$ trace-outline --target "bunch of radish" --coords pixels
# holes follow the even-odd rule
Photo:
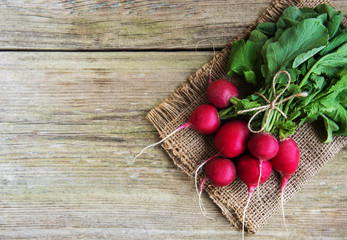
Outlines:
[[[346,46],[345,29],[341,22],[343,18],[343,13],[326,4],[321,4],[313,8],[306,8],[298,9],[293,6],[286,8],[276,23],[271,22],[259,23],[251,33],[246,41],[242,39],[234,42],[229,57],[225,72],[229,77],[237,76],[242,77],[247,82],[257,88],[257,92],[239,100],[238,89],[229,81],[222,79],[211,81],[212,62],[209,78],[209,85],[206,93],[210,104],[199,105],[193,112],[188,121],[179,127],[160,141],[145,148],[134,160],[148,148],[159,144],[177,132],[188,127],[202,134],[215,134],[214,143],[217,154],[202,162],[195,171],[195,183],[200,205],[204,214],[201,198],[204,184],[207,180],[216,187],[225,187],[232,183],[237,175],[248,186],[248,195],[243,214],[243,239],[245,216],[253,192],[257,188],[259,198],[259,186],[265,182],[271,174],[272,168],[283,177],[280,189],[283,218],[285,224],[283,201],[283,197],[286,185],[298,167],[300,157],[299,148],[291,136],[301,124],[315,122],[320,118],[324,121],[326,136],[324,143],[332,140],[333,135],[347,135],[345,116],[346,112],[345,100],[346,88]],[[234,119],[243,114],[250,115],[248,123]],[[198,174],[203,167],[205,171],[199,188],[197,182]],[[261,126],[256,132],[253,127]],[[233,161],[238,158],[236,166]],[[302,33],[308,31],[307,35]]]
[[[195,181],[197,184],[197,175],[199,170],[205,165],[206,178],[204,177],[199,188],[199,202],[201,207],[201,194],[204,184],[207,178],[213,185],[222,187],[229,185],[235,178],[237,173],[242,181],[248,186],[248,195],[246,204],[243,215],[243,234],[244,228],[245,214],[253,192],[255,188],[257,188],[269,178],[273,168],[282,176],[281,197],[282,211],[283,209],[283,196],[285,187],[291,175],[296,171],[300,157],[299,150],[294,140],[289,137],[285,139],[277,140],[275,136],[269,132],[261,131],[260,132],[254,131],[244,122],[240,120],[232,120],[221,126],[215,135],[214,142],[215,147],[218,153],[205,161],[198,167],[195,173]],[[217,80],[209,84],[207,91],[208,101],[217,108],[226,108],[230,103],[232,98],[238,98],[238,92],[235,86],[226,80]],[[240,157],[237,163],[236,172],[232,160],[237,157]]]
[[[290,177],[295,171],[298,165],[299,159],[299,151],[295,142],[290,138],[277,140],[275,136],[268,132],[261,132],[252,134],[252,130],[247,123],[241,120],[231,120],[222,125],[221,123],[219,109],[228,107],[234,98],[239,96],[237,88],[230,82],[224,79],[221,79],[210,82],[207,92],[207,96],[210,104],[204,104],[197,107],[192,113],[188,121],[179,127],[160,141],[145,148],[134,158],[134,160],[144,152],[148,148],[159,144],[177,132],[185,128],[191,128],[202,134],[215,134],[214,141],[214,145],[218,153],[201,163],[195,171],[195,182],[201,210],[205,213],[201,200],[201,196],[204,184],[207,180],[216,187],[223,187],[227,186],[233,182],[237,174],[242,181],[247,185],[248,189],[247,203],[244,210],[243,219],[243,238],[244,236],[244,228],[245,214],[254,189],[266,181],[274,168],[283,177],[281,190],[282,200],[284,189]],[[205,169],[205,177],[203,177],[199,188],[197,184],[197,177],[201,168]],[[235,158],[239,158],[236,167],[233,161]]]

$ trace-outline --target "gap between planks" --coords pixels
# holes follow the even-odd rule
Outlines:
[[[148,48],[140,49],[132,48],[126,49],[128,48],[116,49],[0,49],[0,52],[59,52],[57,53],[66,52],[196,52],[210,52],[215,50],[216,52],[221,51],[224,49],[222,48],[207,48],[201,47],[203,48],[180,48],[164,49]]]

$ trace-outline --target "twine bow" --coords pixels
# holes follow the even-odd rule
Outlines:
[[[286,71],[282,70],[277,72],[273,78],[272,83],[272,88],[274,96],[273,100],[269,101],[264,95],[258,92],[254,94],[258,95],[264,99],[268,104],[266,105],[245,110],[241,110],[236,113],[239,114],[258,110],[250,119],[248,123],[248,129],[253,133],[258,133],[263,131],[269,120],[270,113],[274,110],[276,110],[286,119],[288,118],[287,117],[285,113],[279,108],[277,106],[282,103],[287,101],[295,97],[305,97],[307,96],[307,92],[303,92],[295,94],[292,95],[279,101],[278,100],[281,96],[288,88],[290,84],[291,80],[290,74]],[[251,123],[255,117],[263,111],[267,111],[266,118],[264,125],[258,130],[253,130],[251,127]],[[284,89],[278,94],[276,92],[275,85],[275,81],[277,77],[280,73],[284,73],[286,74],[288,78],[288,82]]]

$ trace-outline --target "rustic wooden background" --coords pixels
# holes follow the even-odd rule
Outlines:
[[[197,42],[207,39],[213,41],[217,51],[255,21],[270,4],[271,0],[197,1],[160,0],[104,1],[93,0],[79,1],[4,1],[0,2],[0,206],[0,239],[240,239],[241,233],[232,228],[217,207],[204,195],[203,200],[212,220],[204,217],[199,210],[198,201],[192,180],[178,170],[161,147],[150,149],[134,165],[129,162],[145,146],[159,140],[154,128],[145,118],[146,113],[168,96],[192,74],[214,55],[209,41]],[[289,232],[284,229],[280,212],[256,235],[248,235],[247,239],[261,240],[272,239],[346,239],[347,233],[346,148],[318,174],[285,206]],[[343,0],[332,1],[336,7],[347,12],[347,2]]]

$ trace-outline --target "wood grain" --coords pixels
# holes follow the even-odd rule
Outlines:
[[[206,219],[200,212],[192,179],[180,172],[161,148],[156,147],[146,152],[135,164],[131,164],[131,158],[145,146],[159,140],[156,131],[144,118],[147,112],[168,96],[193,73],[212,57],[212,52],[97,52],[93,53],[41,52],[0,52],[0,133],[0,239],[7,239],[181,239],[240,239],[241,233],[232,228],[213,203],[204,195],[203,200],[208,212],[215,220]],[[346,205],[346,148],[317,175],[285,206],[289,232],[285,232],[280,212],[256,236],[247,236],[247,239],[338,239],[343,239],[346,235],[347,210]]]
[[[161,1],[157,0],[153,1],[64,1],[15,1],[4,1],[0,10],[0,49],[7,49],[130,49],[148,48],[161,49],[174,48],[193,49],[200,40],[209,39],[213,41],[216,47],[223,47],[229,40],[238,35],[249,25],[254,22],[270,3],[270,0],[257,1],[253,0],[221,1]],[[211,48],[210,42],[201,42],[198,46]]]
[[[195,49],[195,47],[212,49],[210,42],[205,40],[211,40],[216,48],[223,48],[227,43],[240,34],[259,17],[270,4],[272,0],[239,0],[227,1],[223,0],[207,1],[200,0],[192,1],[180,1],[176,0],[166,1],[155,0],[151,1],[138,0],[134,1],[99,1],[95,0],[81,1],[62,0],[58,1],[29,1],[13,0],[11,1],[1,1],[0,6],[0,49],[13,50],[58,50],[143,49]],[[347,5],[345,0],[333,1],[337,8],[347,12]]]
[[[162,148],[156,147],[146,152],[135,164],[131,164],[131,158],[145,146],[159,140],[156,131],[144,118],[148,111],[167,97],[193,73],[212,57],[212,52],[194,52],[197,42],[199,49],[211,49],[210,42],[201,40],[212,40],[216,48],[221,48],[256,20],[269,4],[270,0],[198,1],[142,1],[100,1],[96,0],[78,1],[44,1],[40,0],[28,1],[11,0],[0,3],[0,189],[0,239],[240,239],[241,233],[232,228],[213,203],[204,194],[203,199],[206,208],[213,220],[204,217],[200,212],[193,181],[177,169]],[[284,231],[281,214],[277,214],[263,230],[247,239],[343,239],[347,234],[345,226],[347,222],[346,160],[347,150],[344,149],[329,163],[285,206],[289,232]],[[332,1],[337,8],[347,12],[347,1]],[[194,51],[170,52],[174,49]],[[146,52],[140,50],[155,50]]]

